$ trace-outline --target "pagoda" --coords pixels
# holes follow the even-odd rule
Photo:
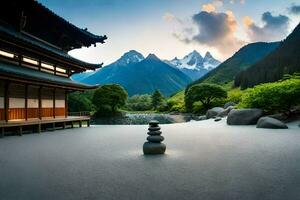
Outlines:
[[[79,48],[94,46],[98,43],[103,43],[108,37],[95,35],[84,29],[79,28],[59,16],[38,2],[33,0],[11,0],[6,2],[0,8],[0,126],[2,135],[13,127],[17,129],[20,134],[28,127],[35,128],[40,132],[43,127],[47,128],[51,127],[55,129],[59,125],[63,127],[71,123],[73,127],[73,121],[81,122],[85,120],[89,122],[89,116],[69,116],[68,113],[67,99],[68,93],[75,91],[83,91],[96,88],[95,87],[75,82],[69,76],[89,70],[94,70],[100,68],[103,64],[92,64],[77,59],[69,55],[68,51]]]

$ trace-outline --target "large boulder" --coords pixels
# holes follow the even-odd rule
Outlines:
[[[232,109],[229,113],[227,119],[227,124],[230,125],[255,125],[260,117],[263,115],[263,111],[260,109]]]
[[[281,121],[277,119],[269,117],[262,117],[258,120],[256,128],[257,126],[257,128],[261,128],[278,129],[288,129],[287,125]]]
[[[233,108],[234,110],[234,106],[230,106],[228,107],[218,114],[217,117],[226,117]]]
[[[223,111],[225,110],[221,107],[215,107],[211,109],[209,109],[206,113],[206,118],[208,119],[216,117],[217,115]]]
[[[224,109],[226,109],[231,106],[236,106],[236,103],[232,102],[227,102],[226,104],[225,102]]]

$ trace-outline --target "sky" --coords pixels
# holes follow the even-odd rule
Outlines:
[[[215,57],[221,61],[224,61],[245,44],[258,41],[269,42],[283,40],[295,27],[300,21],[300,2],[297,0],[37,0],[41,3],[59,15],[80,28],[87,28],[91,32],[98,35],[107,35],[108,39],[104,45],[100,44],[95,47],[77,49],[69,52],[71,55],[88,62],[110,64],[119,58],[126,52],[130,50],[136,50],[146,56],[150,53],[155,53],[160,59],[172,59],[175,57],[181,58],[196,49],[203,56],[208,50]]]

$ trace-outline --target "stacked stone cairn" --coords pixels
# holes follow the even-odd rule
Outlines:
[[[144,154],[164,154],[166,149],[166,145],[162,143],[161,143],[164,139],[164,137],[160,135],[163,133],[160,131],[159,122],[155,120],[153,120],[149,122],[148,134],[147,141],[149,142],[145,142],[143,146],[143,150]]]

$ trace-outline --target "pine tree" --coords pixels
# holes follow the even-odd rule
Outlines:
[[[163,100],[164,98],[162,94],[159,90],[155,90],[151,97],[152,101],[152,107],[156,110],[161,104],[162,106]]]

